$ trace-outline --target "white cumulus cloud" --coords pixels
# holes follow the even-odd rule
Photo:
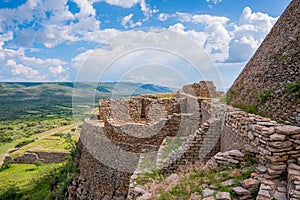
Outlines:
[[[165,21],[172,16],[169,14],[163,13],[161,13],[159,14],[157,19],[160,21]]]
[[[125,28],[129,28],[127,27],[133,28],[137,26],[141,26],[142,24],[142,22],[138,21],[139,22],[134,22],[132,19],[132,17],[135,15],[131,13],[132,14],[128,14],[130,15],[124,17],[121,22],[121,25]]]
[[[249,7],[245,7],[240,17],[238,25],[234,25],[234,29],[231,34],[232,34],[232,39],[230,43],[230,56],[229,61],[247,61],[253,54],[262,42],[277,20],[278,19],[262,13],[258,12],[253,12]]]
[[[152,9],[149,4],[147,4],[145,0],[92,0],[93,3],[98,2],[105,2],[111,5],[119,6],[125,8],[130,8],[138,4],[140,5],[140,8],[146,18],[147,19],[143,19],[146,20],[154,14],[158,12],[159,10],[156,8],[155,7]]]
[[[76,57],[72,58],[72,65],[75,69],[79,69],[84,63],[88,57],[89,56],[92,54],[93,50],[88,50],[84,52],[77,55]]]
[[[18,75],[26,77],[24,78],[30,78],[28,79],[34,78],[38,78],[38,73],[39,75],[38,71],[26,66],[21,65],[23,64],[18,64],[13,60],[8,60],[6,64],[7,66],[12,67],[11,71],[13,75]]]
[[[188,13],[182,12],[177,12],[173,14],[161,13],[158,16],[158,20],[162,21],[166,21],[169,18],[176,18],[181,22],[191,22],[197,24],[201,24],[208,25],[217,22],[225,25],[229,20],[229,18],[221,16],[216,16],[205,14],[197,15],[193,15]]]
[[[59,66],[53,67],[51,67],[48,69],[50,73],[54,75],[55,76],[60,75],[65,71],[63,67],[60,65]]]
[[[0,29],[3,30],[12,29],[15,33],[15,42],[20,45],[27,45],[29,46],[34,43],[40,43],[48,48],[52,48],[59,44],[67,42],[74,42],[83,40],[86,36],[87,33],[98,31],[100,28],[100,21],[96,19],[96,11],[93,6],[91,1],[87,0],[73,0],[79,8],[79,12],[74,14],[69,11],[69,8],[66,3],[68,1],[54,0],[47,0],[43,1],[34,0],[30,0],[16,8],[10,9],[0,9]],[[21,29],[17,26],[21,24],[34,24],[31,26],[25,27]]]
[[[250,59],[250,58],[278,19],[263,13],[257,12],[253,12],[249,7],[245,7],[239,19],[238,23],[231,23],[229,18],[221,16],[214,16],[205,14],[199,15],[192,15],[188,13],[177,12],[173,14],[160,13],[157,20],[164,21],[170,18],[174,18],[183,23],[177,23],[169,27],[170,30],[180,33],[196,41],[211,57],[216,62],[244,62]],[[203,25],[202,30],[186,29],[184,23],[194,23],[197,27],[197,23]]]
[[[222,2],[222,0],[206,0],[206,2],[210,3],[217,4]]]
[[[119,6],[125,8],[130,8],[140,2],[140,0],[125,0],[127,1],[123,0],[93,0],[93,2],[99,2],[103,1],[111,5],[114,5]]]

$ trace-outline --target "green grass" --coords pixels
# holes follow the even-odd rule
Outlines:
[[[226,95],[224,96],[219,98],[215,98],[215,100],[217,100],[222,103],[227,104],[229,103],[229,100],[227,96]]]
[[[274,91],[273,89],[269,89],[265,92],[260,92],[259,95],[259,99],[261,103],[263,103],[267,101],[267,100],[271,95]]]
[[[25,190],[31,188],[32,186],[31,181],[32,183],[33,178],[45,173],[55,167],[59,167],[63,164],[50,164],[38,166],[34,164],[12,164],[8,167],[10,168],[5,169],[0,172],[0,191],[5,191],[6,188],[13,185],[18,187],[23,190]]]
[[[143,157],[141,158],[141,162],[139,167],[146,171],[152,171],[156,169],[156,160],[157,156],[156,152],[150,152],[152,153],[148,153]]]
[[[159,180],[157,181],[163,180],[164,176],[163,177],[163,172],[159,170],[154,170],[156,171],[142,173],[138,175],[137,179],[135,180],[137,184],[143,185],[144,184],[148,183],[152,180]]]
[[[31,143],[35,141],[34,139],[30,139],[28,140],[24,140],[15,145],[15,148],[20,148]]]
[[[30,150],[33,148],[32,150],[37,149],[35,150],[44,151],[51,150],[55,152],[59,151],[61,150],[65,152],[66,151],[65,147],[68,147],[68,144],[66,143],[66,139],[64,138],[67,132],[69,132],[74,128],[74,125],[66,125],[68,126],[57,127],[44,132],[29,137],[25,139],[19,139],[9,143],[7,143],[0,145],[0,160],[4,160],[5,155],[10,149],[14,149],[15,146],[25,140],[32,140],[36,138],[44,137],[46,135],[53,133],[53,134],[58,133],[62,134],[63,137],[57,137],[50,135],[44,139],[47,139],[43,141],[38,140],[29,144],[12,153],[13,156],[17,156],[23,154],[26,150]],[[75,133],[74,134],[72,134],[72,140],[77,141],[79,136],[73,131],[70,132]],[[58,140],[50,140],[53,139],[59,139],[61,143],[60,146]],[[31,148],[27,146],[30,145]],[[50,146],[53,145],[52,147]]]
[[[5,169],[0,172],[0,200],[17,199],[43,200],[58,199],[64,199],[64,195],[70,182],[78,175],[78,169],[73,164],[71,160],[64,161],[66,162],[55,164],[44,164],[40,165],[28,164],[11,164],[9,168]]]
[[[0,121],[0,145],[2,144],[9,143],[16,140],[26,138],[32,138],[31,136],[37,137],[40,133],[45,133],[43,132],[48,131],[56,127],[68,125],[73,123],[73,119],[70,117],[64,117],[60,118],[48,119],[43,118],[29,119],[22,119],[12,120]]]
[[[256,105],[232,105],[235,107],[240,109],[244,111],[252,114],[261,115],[261,113],[259,113]]]
[[[160,194],[159,200],[179,199],[188,200],[193,193],[197,192],[201,195],[205,188],[213,186],[216,192],[229,192],[232,198],[236,197],[235,192],[231,188],[235,186],[241,186],[241,181],[250,178],[251,173],[254,171],[255,167],[256,160],[252,156],[247,154],[246,157],[247,162],[241,164],[235,165],[235,164],[224,166],[225,167],[209,170],[204,171],[196,165],[187,167],[176,172],[180,178],[179,184],[173,186],[170,190],[166,191],[163,182],[167,176],[163,171],[154,171],[151,173],[148,172],[139,174],[137,179],[135,180],[137,184],[143,185],[150,190],[155,190],[155,194]],[[223,186],[221,183],[230,179],[234,179],[232,186]],[[257,196],[257,190],[254,190],[252,195],[255,197]]]
[[[54,136],[55,139],[63,139],[67,146],[65,146],[71,154],[71,157],[67,160],[61,163],[57,163],[43,164],[41,162],[37,162],[33,164],[15,164],[3,165],[0,169],[0,200],[17,199],[28,199],[33,200],[46,199],[64,199],[64,195],[68,187],[73,179],[77,176],[79,172],[77,166],[74,165],[72,159],[73,161],[76,152],[76,142],[72,139],[72,135],[68,132],[64,137]],[[54,143],[49,142],[48,146],[52,148]],[[26,147],[34,143],[31,143],[23,147]],[[47,137],[53,137],[52,135]]]
[[[300,98],[300,80],[292,82],[286,84],[286,90],[290,93],[291,93]]]
[[[173,151],[178,149],[182,144],[185,140],[186,139],[182,139],[179,137],[173,137],[175,138],[171,138],[167,140],[161,145],[163,145],[162,152],[162,159],[163,159],[167,158],[169,154]]]
[[[201,194],[203,190],[202,185],[205,184],[209,186],[214,186],[216,191],[221,192],[229,192],[233,198],[234,197],[237,196],[231,188],[232,186],[224,186],[221,184],[222,182],[230,179],[234,179],[234,186],[240,186],[240,181],[250,177],[250,174],[255,170],[251,167],[247,167],[244,169],[235,168],[234,166],[228,166],[227,169],[220,170],[220,169],[205,171],[206,172],[200,171],[190,171],[182,175],[180,183],[172,188],[172,189],[168,191],[160,190],[161,197],[159,199],[163,200],[172,199],[177,199],[179,198],[184,200],[188,200],[193,193],[198,192]],[[232,169],[239,169],[241,173],[237,174],[231,174]]]
[[[14,157],[21,155],[23,155],[26,151],[30,150],[34,151],[49,152],[68,152],[67,148],[69,143],[64,140],[50,140],[46,138],[45,138],[29,144],[12,153],[11,155]]]
[[[13,141],[15,142],[8,143],[1,145],[0,146],[0,160],[4,160],[5,154],[5,152],[6,154],[8,150],[14,148],[14,147],[17,143],[17,141]]]
[[[50,135],[49,136],[39,140],[32,142],[12,153],[10,154],[14,157],[21,155],[23,155],[26,151],[30,150],[32,151],[51,152],[68,152],[69,150],[70,142],[75,141],[76,141],[80,138],[79,137],[76,133],[74,133],[69,136],[72,138],[67,138],[67,134],[63,134],[63,137]]]

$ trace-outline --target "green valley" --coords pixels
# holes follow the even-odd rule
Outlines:
[[[46,82],[42,83],[28,82],[12,82],[6,83],[2,82],[0,86],[0,166],[0,199],[63,199],[68,186],[73,179],[78,173],[78,169],[73,162],[75,147],[79,137],[81,121],[85,115],[97,107],[97,103],[99,99],[115,98],[143,94],[170,92],[169,88],[149,84],[129,83],[98,83]],[[40,158],[34,161],[22,160],[22,156],[26,155],[35,156],[42,153],[57,155],[56,153],[69,154],[65,161],[51,162]],[[3,164],[6,157],[15,161]],[[95,97],[91,100],[91,96]]]

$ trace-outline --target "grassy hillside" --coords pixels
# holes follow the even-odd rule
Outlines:
[[[54,163],[44,164],[39,161],[37,161],[32,164],[22,164],[14,163],[0,166],[0,200],[15,199],[64,199],[64,195],[69,184],[78,173],[77,167],[73,165],[73,158],[69,157],[66,161],[59,163]],[[15,157],[22,155],[29,150],[43,152],[70,152],[74,157],[76,142],[79,136],[75,131],[74,124],[64,126],[58,123],[60,121],[54,121],[57,123],[57,127],[29,137],[21,137],[19,134],[20,139],[15,139],[9,143],[0,145],[0,162],[3,161],[4,157],[9,155]],[[27,124],[19,122],[18,127]]]
[[[76,104],[78,107],[78,101],[82,105],[84,109],[95,107],[99,99],[104,99],[112,97],[120,98],[126,96],[153,93],[162,93],[172,91],[168,88],[150,84],[128,83],[118,83],[114,82],[110,83],[75,83],[69,82],[47,83],[19,82],[21,83],[0,83],[0,109],[1,111],[0,120],[7,120],[25,118],[56,118],[62,116],[72,116],[72,100],[76,100]],[[90,96],[94,97],[91,102]]]

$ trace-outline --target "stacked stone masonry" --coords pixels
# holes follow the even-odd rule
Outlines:
[[[247,64],[241,73],[227,93],[227,98],[231,105],[242,106],[246,107],[247,106],[257,107],[258,111],[265,116],[281,120],[286,123],[300,125],[300,94],[299,90],[300,84],[300,11],[300,0],[292,0],[290,4],[282,15],[278,20],[259,48],[251,59]],[[290,87],[298,87],[298,89],[291,90],[287,89]]]
[[[80,140],[81,155],[79,165],[80,171],[80,177],[69,187],[68,194],[68,199],[126,199],[130,176],[132,175],[136,167],[141,153],[149,152],[158,150],[163,139],[168,136],[184,136],[192,134],[198,129],[201,122],[201,116],[199,110],[200,105],[197,97],[190,97],[190,102],[183,98],[166,98],[158,99],[145,96],[113,100],[104,100],[99,102],[99,109],[100,121],[86,119],[83,125]],[[193,110],[193,112],[188,112],[188,110]],[[113,185],[109,180],[115,183]]]
[[[125,99],[100,101],[99,106],[100,121],[86,121],[83,126],[79,146],[82,153],[79,161],[80,175],[78,179],[72,183],[68,191],[68,199],[126,199],[129,185],[129,180],[139,162],[140,154],[158,149],[166,136],[181,136],[189,138],[176,152],[169,155],[166,159],[161,161],[161,167],[166,170],[170,169],[175,170],[181,165],[198,160],[207,160],[216,153],[215,161],[219,164],[223,162],[227,155],[226,153],[217,153],[236,149],[254,154],[258,161],[257,173],[261,179],[257,200],[274,199],[283,199],[287,198],[293,200],[300,199],[300,126],[300,110],[299,93],[288,90],[288,86],[300,84],[300,17],[300,0],[292,0],[290,4],[232,86],[227,94],[230,105],[256,108],[262,114],[295,126],[279,124],[269,118],[246,113],[238,109],[208,100],[202,99],[214,97],[218,94],[211,82],[202,82],[185,86],[177,92],[177,98],[163,99],[158,99],[147,97],[133,97]]]
[[[247,113],[237,109],[217,103],[210,101],[202,100],[201,107],[202,117],[206,118],[204,113],[209,114],[213,110],[215,120],[219,118],[221,124],[217,131],[215,126],[209,125],[207,130],[202,127],[192,135],[186,143],[184,143],[179,152],[175,152],[164,162],[169,163],[172,161],[177,160],[182,151],[186,151],[184,155],[194,153],[187,151],[194,145],[191,141],[203,142],[201,138],[209,140],[209,134],[214,136],[211,138],[220,137],[220,145],[219,149],[222,151],[227,151],[233,149],[247,150],[255,155],[259,160],[260,164],[268,167],[267,175],[269,179],[274,179],[278,178],[283,174],[287,172],[287,162],[295,161],[300,155],[299,140],[300,127],[280,124],[267,118],[252,114]],[[199,153],[192,159],[193,160],[199,159]],[[186,158],[179,162],[181,163],[185,163]],[[173,163],[171,168],[174,168],[175,163]],[[209,129],[214,130],[207,133]],[[205,145],[210,143],[204,142]],[[218,107],[220,111],[216,111]],[[221,114],[224,116],[217,116]]]
[[[213,83],[212,81],[200,81],[199,83],[195,83],[183,86],[182,90],[184,93],[192,95],[197,97],[201,97],[212,98],[217,96],[217,93],[216,88]]]
[[[300,157],[298,157],[296,163],[294,160],[288,164],[288,183],[287,187],[288,199],[293,200],[300,199]]]
[[[104,113],[103,120],[98,121],[86,120],[84,124],[80,140],[82,151],[80,162],[81,177],[69,189],[69,199],[79,199],[84,196],[88,199],[106,199],[126,199],[130,178],[138,163],[140,153],[158,150],[165,137],[169,136],[173,137],[177,136],[188,138],[178,150],[172,153],[160,163],[160,168],[164,170],[174,170],[183,165],[201,160],[206,161],[219,152],[228,151],[234,149],[250,152],[258,159],[260,166],[264,166],[266,170],[262,172],[264,179],[273,181],[283,177],[288,173],[286,187],[291,198],[298,199],[299,190],[299,167],[300,147],[300,127],[280,124],[267,118],[247,113],[235,108],[220,103],[210,99],[203,99],[178,91],[178,98],[167,99],[151,99],[136,97],[125,99],[124,102],[130,102],[129,110],[135,110],[135,117],[128,123],[123,119],[114,120],[114,115],[108,114],[100,108],[100,113]],[[141,109],[139,102],[149,102],[148,106],[159,104],[166,110],[167,115],[155,121],[143,121],[141,113],[148,115],[148,108]],[[112,113],[117,113],[110,107],[114,102],[105,102],[107,106],[102,108]],[[119,160],[115,166],[107,162],[112,160]],[[134,157],[128,156],[125,152],[134,153]],[[81,193],[73,189],[80,187]],[[122,151],[126,157],[119,156]],[[140,109],[138,114],[137,109]]]
[[[140,153],[150,152],[158,150],[165,137],[170,136],[174,136],[185,137],[196,132],[200,125],[202,120],[202,116],[200,109],[202,99],[178,90],[178,98],[153,98],[149,95],[113,100],[101,100],[99,103],[99,115],[100,121],[86,119],[82,129],[79,148],[81,149],[81,155],[79,165],[81,173],[78,179],[69,188],[68,199],[123,199],[127,198],[126,187],[128,190],[129,178],[133,173],[138,162]],[[210,82],[201,82],[197,84],[196,90],[198,95],[210,95],[215,96],[215,86]],[[119,184],[113,184],[108,181],[116,182],[117,179]]]
[[[11,163],[19,163],[32,164],[37,162],[48,163],[57,163],[61,162],[65,160],[69,157],[70,153],[56,152],[46,152],[32,151],[28,151],[23,154],[25,155],[16,156],[18,157],[14,158],[11,156],[6,156],[3,163],[5,165]]]
[[[184,142],[180,148],[172,152],[159,166],[160,169],[168,171],[172,171],[177,169],[181,166],[193,163],[200,160],[206,161],[214,155],[220,151],[220,142],[219,138],[220,134],[220,121],[216,121],[212,122],[208,121],[206,123],[202,123],[197,131],[192,135],[190,135],[185,143]]]

